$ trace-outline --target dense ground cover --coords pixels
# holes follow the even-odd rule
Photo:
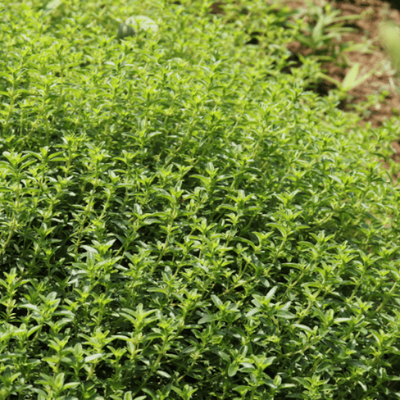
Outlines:
[[[290,68],[288,44],[300,33],[302,22],[290,21],[291,11],[262,1],[226,2],[223,14],[209,14],[211,2],[195,1],[87,2],[53,0],[44,6],[39,2],[3,2],[0,7],[3,22],[0,26],[1,161],[0,166],[0,262],[1,312],[0,341],[1,399],[394,399],[399,397],[399,279],[399,193],[378,164],[388,153],[385,145],[398,134],[398,122],[389,119],[381,129],[359,128],[359,116],[337,110],[339,94],[320,97],[309,89],[321,68],[316,60],[303,58],[301,67]],[[134,14],[150,17],[159,27],[121,40],[116,37],[118,25]]]

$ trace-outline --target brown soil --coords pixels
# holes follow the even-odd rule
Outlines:
[[[350,64],[361,63],[359,74],[360,77],[377,67],[377,72],[357,87],[347,93],[351,96],[341,104],[341,108],[346,111],[353,111],[356,105],[367,100],[369,96],[373,95],[377,96],[386,91],[386,98],[378,104],[370,107],[364,112],[364,123],[369,121],[373,128],[381,126],[383,121],[393,116],[398,116],[400,109],[400,97],[394,86],[399,84],[389,58],[378,39],[379,26],[380,22],[390,19],[400,25],[400,1],[366,0],[338,0],[329,2],[325,0],[313,0],[313,4],[320,5],[330,4],[333,8],[341,10],[341,15],[363,15],[362,19],[348,21],[347,26],[355,29],[356,31],[342,35],[341,42],[369,43],[370,51],[366,52],[353,51],[347,53]],[[333,63],[322,64],[328,75],[337,80],[342,81],[351,67],[341,68]],[[289,50],[295,55],[300,53],[307,56],[311,51],[297,41],[289,45]],[[305,0],[283,0],[282,3],[294,9],[305,7]],[[321,94],[325,94],[336,85],[325,80],[316,90]],[[400,162],[400,143],[395,141],[392,145],[396,153],[392,157],[395,161]]]
[[[368,79],[348,92],[349,97],[338,106],[345,111],[352,111],[363,112],[363,120],[361,124],[369,123],[372,128],[377,128],[386,120],[392,117],[400,117],[400,96],[396,89],[396,84],[400,89],[400,81],[397,77],[389,58],[379,40],[379,24],[383,21],[392,20],[400,26],[400,0],[338,0],[334,1],[322,0],[272,0],[288,6],[295,10],[307,9],[307,1],[319,6],[330,5],[333,9],[340,10],[340,15],[362,15],[362,18],[348,21],[345,27],[353,28],[354,32],[343,34],[338,45],[351,42],[355,44],[365,44],[363,51],[346,52],[349,63],[347,67],[342,67],[332,62],[321,65],[327,74],[341,83],[353,64],[357,63],[361,65],[358,77],[366,75],[370,71],[377,69]],[[292,42],[288,47],[293,54],[293,61],[299,62],[298,53],[307,56],[312,53],[311,49],[298,42]],[[335,88],[334,84],[328,81],[322,81],[314,90],[321,95],[327,95],[329,91]],[[392,144],[395,154],[391,157],[395,162],[400,163],[400,139]],[[224,0],[216,0],[211,7],[211,12],[216,14],[223,13],[221,6]],[[366,108],[359,106],[369,100],[373,105]],[[394,179],[400,182],[400,173],[395,173]],[[371,101],[371,99],[379,97],[379,101]],[[388,163],[383,164],[388,168]]]
[[[364,53],[356,51],[347,53],[348,57],[352,64],[357,63],[361,64],[359,76],[362,76],[372,69],[379,67],[378,71],[361,84],[349,92],[350,98],[342,108],[349,110],[354,109],[354,105],[367,100],[367,95],[379,94],[384,91],[388,92],[386,100],[366,113],[365,120],[370,122],[374,128],[380,126],[384,120],[398,114],[400,110],[400,97],[395,90],[396,78],[388,57],[378,39],[378,24],[388,17],[400,25],[400,12],[388,2],[379,0],[340,0],[329,3],[335,8],[341,10],[341,15],[359,15],[364,13],[364,18],[350,22],[346,25],[357,30],[343,35],[341,42],[365,43],[368,39],[372,52]],[[341,82],[350,68],[343,69],[331,63],[322,65],[327,74]],[[299,52],[306,56],[308,48],[296,42],[290,45],[288,49],[295,53]],[[323,93],[336,86],[332,83],[325,81],[318,90]],[[293,7],[299,8],[304,4],[303,0],[283,2]],[[324,1],[314,0],[314,4],[328,4]]]

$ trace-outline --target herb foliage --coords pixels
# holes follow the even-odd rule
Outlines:
[[[399,133],[398,121],[391,119],[380,129],[359,126],[360,116],[338,110],[339,93],[334,92],[323,98],[309,90],[321,69],[315,58],[304,59],[301,66],[293,66],[286,45],[301,34],[301,23],[294,22],[290,9],[258,0],[225,3],[223,14],[210,14],[211,1],[182,0],[179,5],[170,1],[110,2],[89,1],[7,2],[0,3],[0,98],[1,155],[0,164],[0,313],[0,399],[278,399],[394,399],[399,397],[399,228],[399,193],[380,167],[380,160],[391,153],[386,144]],[[150,17],[160,27],[118,40],[115,33],[126,17],[137,15]]]

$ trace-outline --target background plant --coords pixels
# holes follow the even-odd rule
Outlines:
[[[321,69],[317,60],[308,59],[297,69],[288,60],[291,55],[286,46],[300,31],[290,20],[293,11],[262,1],[226,2],[223,15],[210,14],[210,1],[144,1],[137,3],[68,0],[48,3],[7,2],[2,5],[0,76],[1,103],[0,224],[1,289],[0,364],[1,399],[290,399],[394,399],[398,397],[399,251],[398,191],[380,169],[376,147],[398,135],[398,120],[390,119],[381,129],[359,128],[360,116],[337,110],[337,93],[323,98],[305,89]],[[160,26],[157,32],[143,32],[119,41],[115,35],[120,22],[133,15],[148,16]],[[256,34],[259,44],[249,44]]]
[[[380,28],[380,39],[390,57],[391,63],[393,67],[396,72],[398,77],[400,73],[400,48],[398,44],[398,41],[400,37],[400,29],[392,20],[388,20],[381,23]],[[399,93],[398,86],[396,88]]]
[[[336,9],[328,2],[322,2],[322,4],[317,4],[311,0],[307,0],[303,8],[298,9],[296,21],[298,26],[301,28],[299,34],[296,39],[307,48],[312,56],[323,62],[332,62],[344,68],[352,65],[346,53],[353,51],[359,51],[365,53],[372,52],[372,45],[371,40],[366,40],[362,43],[346,42],[340,42],[343,35],[347,33],[354,32],[355,28],[350,24],[354,20],[358,20],[368,16],[367,12],[360,15],[341,15],[340,10]]]

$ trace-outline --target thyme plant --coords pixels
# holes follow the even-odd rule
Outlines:
[[[323,98],[306,89],[316,80],[321,67],[314,58],[304,59],[302,66],[293,66],[286,45],[296,39],[302,25],[292,20],[292,10],[260,0],[225,1],[220,14],[212,14],[210,0],[143,0],[139,2],[86,0],[4,1],[0,5],[0,130],[0,362],[0,399],[72,400],[217,399],[395,399],[399,397],[400,280],[399,267],[399,192],[379,163],[391,154],[387,144],[400,133],[397,120],[390,119],[379,129],[359,125],[360,116],[339,111],[337,92]],[[139,31],[120,40],[115,34],[122,21],[137,16],[151,18],[159,29]]]

